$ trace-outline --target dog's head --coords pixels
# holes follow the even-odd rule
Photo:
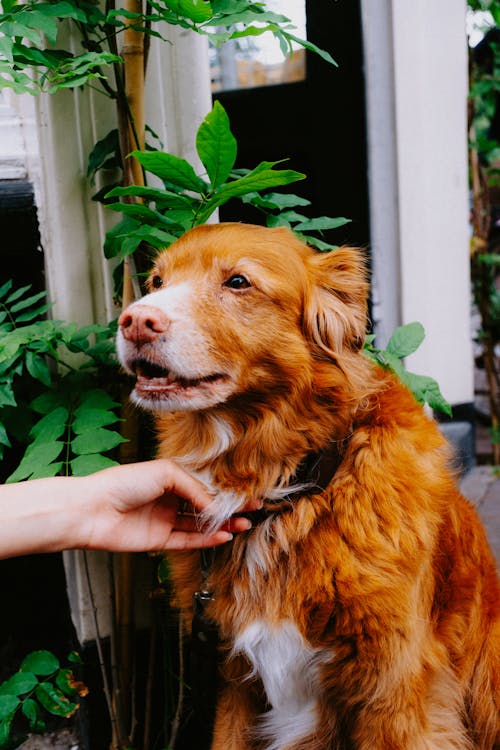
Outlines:
[[[300,382],[311,378],[315,361],[328,359],[338,363],[344,355],[361,349],[365,334],[367,280],[362,257],[358,251],[344,248],[328,253],[318,253],[300,241],[286,228],[271,229],[245,224],[229,223],[200,226],[190,231],[158,256],[148,281],[149,293],[126,309],[120,316],[117,346],[119,359],[126,371],[137,378],[132,397],[137,404],[155,411],[204,410],[243,394],[286,393]]]

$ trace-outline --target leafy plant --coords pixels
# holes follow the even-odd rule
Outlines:
[[[0,87],[11,87],[18,93],[56,92],[61,89],[92,84],[107,95],[115,98],[120,95],[123,85],[120,73],[115,69],[116,89],[112,88],[101,68],[108,66],[120,66],[122,59],[117,53],[117,37],[129,27],[145,36],[154,36],[166,40],[158,29],[164,23],[208,36],[216,47],[228,40],[271,33],[277,38],[285,55],[291,53],[294,42],[318,54],[330,63],[335,64],[330,55],[307,40],[300,39],[293,34],[294,27],[286,16],[267,10],[263,3],[243,0],[152,0],[142,9],[117,8],[110,2],[103,11],[98,4],[87,0],[62,0],[54,2],[3,0],[0,18]],[[56,46],[60,25],[68,21],[75,22],[82,36],[82,51],[76,54]],[[30,73],[34,68],[38,74],[34,79]]]
[[[207,222],[218,208],[232,199],[238,199],[253,205],[265,214],[267,226],[289,226],[311,244],[323,250],[333,247],[310,233],[339,227],[347,223],[349,219],[324,217],[311,219],[290,209],[309,205],[309,201],[294,195],[266,191],[287,185],[305,178],[304,174],[288,169],[276,169],[281,162],[262,162],[253,169],[234,170],[237,153],[237,142],[230,128],[229,118],[222,105],[216,101],[212,110],[200,125],[196,138],[197,153],[206,171],[206,178],[197,175],[193,166],[186,160],[169,153],[158,151],[135,151],[132,155],[148,173],[156,176],[163,184],[162,188],[135,185],[113,188],[106,194],[107,208],[125,214],[124,218],[108,232],[104,248],[105,256],[123,258],[135,252],[142,242],[159,249],[166,247],[190,228]],[[112,198],[140,199],[141,203],[108,202]],[[109,150],[114,149],[114,140],[109,138]],[[106,163],[102,153],[101,160]]]
[[[30,294],[30,285],[13,290],[12,281],[8,281],[0,289],[0,455],[16,441],[27,446],[21,462],[8,481],[65,474],[84,475],[117,462],[107,455],[123,440],[119,433],[109,428],[119,422],[116,409],[119,405],[100,384],[109,378],[109,372],[117,368],[113,353],[112,328],[96,325],[84,328],[44,318],[49,307],[45,293]],[[80,355],[78,364],[68,362],[70,353]],[[27,380],[33,385],[26,389]]]
[[[496,0],[469,0],[469,7],[473,10],[490,11],[494,26],[489,29],[480,45],[470,53],[469,130],[469,168],[472,204],[471,273],[475,303],[480,317],[480,325],[477,335],[477,341],[481,349],[480,361],[485,370],[488,388],[489,414],[491,425],[493,460],[495,464],[500,464],[500,443],[497,438],[500,431],[500,368],[496,348],[500,343],[500,310],[498,284],[500,272],[500,239],[497,226],[499,205],[495,197],[498,193],[500,169],[500,133],[498,129],[498,119],[500,112],[500,2]]]
[[[27,735],[18,733],[23,724],[31,733],[40,733],[45,730],[48,716],[70,718],[80,707],[79,699],[88,694],[88,689],[83,683],[75,679],[72,666],[61,667],[59,660],[52,652],[44,650],[31,652],[26,656],[17,672],[0,684],[0,749],[9,750],[17,747],[25,741]],[[82,663],[77,652],[71,652],[67,658],[71,666]]]
[[[442,395],[437,381],[429,376],[412,373],[405,368],[404,359],[417,350],[425,338],[425,332],[423,326],[418,322],[414,322],[396,328],[389,340],[386,349],[382,350],[374,347],[374,335],[368,336],[364,351],[367,356],[380,365],[393,371],[414,395],[418,402],[423,404],[427,403],[431,408],[452,416],[452,410],[450,405]]]

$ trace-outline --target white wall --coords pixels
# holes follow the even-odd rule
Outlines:
[[[379,343],[384,345],[395,325],[419,320],[426,330],[426,341],[408,361],[408,369],[436,378],[445,397],[453,404],[473,402],[473,367],[470,314],[469,251],[466,108],[468,83],[467,76],[466,0],[413,0],[362,0],[367,97],[372,244],[376,292],[375,323]]]

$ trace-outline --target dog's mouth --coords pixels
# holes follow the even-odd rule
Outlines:
[[[177,375],[164,367],[148,360],[142,359],[137,359],[130,364],[130,368],[137,378],[135,388],[136,394],[144,398],[167,397],[174,394],[187,394],[191,391],[209,386],[227,380],[228,376],[223,373],[215,373],[194,378],[189,378]]]

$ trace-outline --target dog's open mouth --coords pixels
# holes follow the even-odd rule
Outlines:
[[[173,393],[187,392],[191,389],[198,389],[227,379],[227,375],[220,373],[216,373],[196,378],[187,378],[175,375],[165,368],[153,362],[143,359],[138,359],[131,364],[131,368],[137,378],[135,388],[137,395],[144,398],[167,397]]]

